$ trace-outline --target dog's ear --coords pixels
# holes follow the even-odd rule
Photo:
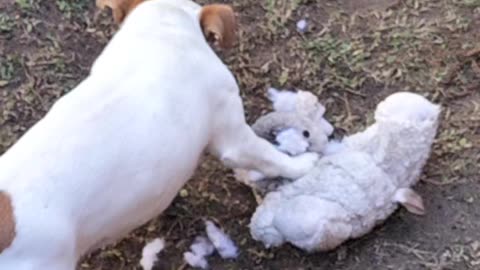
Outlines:
[[[145,0],[96,0],[96,4],[98,8],[102,9],[107,8],[107,7],[111,9],[113,14],[114,19],[117,24],[121,24],[129,13],[141,3]]]
[[[200,23],[203,30],[205,36],[207,40],[212,41],[218,46],[225,49],[232,48],[234,45],[236,38],[236,28],[237,28],[235,15],[233,10],[230,6],[221,4],[213,4],[209,5],[206,5],[202,8],[200,18]]]

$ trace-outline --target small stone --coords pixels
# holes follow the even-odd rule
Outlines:
[[[186,189],[182,189],[180,192],[180,197],[184,198],[188,196],[189,194],[187,190]]]
[[[474,198],[471,196],[470,196],[466,198],[466,202],[472,204],[474,202]]]

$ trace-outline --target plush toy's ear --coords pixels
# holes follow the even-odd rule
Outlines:
[[[397,191],[394,196],[394,201],[395,201],[399,203],[403,206],[411,213],[419,215],[424,215],[425,211],[423,201],[421,196],[416,193],[416,192],[409,188],[402,188]]]
[[[236,39],[236,22],[235,15],[232,8],[230,6],[221,4],[212,4],[210,5],[206,5],[202,8],[200,18],[200,23],[205,36],[207,40],[212,41],[218,46],[225,49],[233,47]]]
[[[145,0],[96,0],[96,4],[98,8],[102,9],[107,8],[107,7],[111,9],[113,14],[114,19],[117,24],[121,24],[129,13],[141,3]]]

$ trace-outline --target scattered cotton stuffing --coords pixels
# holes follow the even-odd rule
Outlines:
[[[212,255],[215,250],[215,248],[211,241],[205,237],[199,236],[195,238],[195,240],[191,246],[191,250],[196,254],[202,256],[208,256]]]
[[[186,252],[183,254],[184,258],[188,265],[195,268],[207,269],[208,267],[208,262],[204,256],[200,256],[192,252]]]
[[[214,253],[215,248],[209,239],[201,236],[197,236],[190,248],[192,250],[184,253],[184,259],[190,266],[204,269],[208,268],[208,263],[206,257]]]
[[[297,21],[297,31],[301,33],[302,33],[306,32],[308,25],[307,21],[304,19]]]
[[[227,235],[211,221],[206,221],[206,232],[208,237],[221,257],[225,259],[230,258],[236,258],[238,255],[238,249],[234,242],[230,239],[231,238]]]
[[[164,239],[156,238],[145,246],[143,249],[142,253],[142,257],[140,261],[140,264],[144,270],[151,270],[157,260],[157,254],[163,250],[165,246],[165,242]]]

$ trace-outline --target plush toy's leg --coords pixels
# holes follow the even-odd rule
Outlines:
[[[400,188],[394,195],[394,196],[393,200],[399,203],[403,206],[411,213],[418,215],[423,215],[425,214],[425,210],[422,197],[413,190],[409,188]]]
[[[244,117],[243,105],[239,96],[231,96],[222,107],[225,108],[224,117],[220,117],[215,124],[215,134],[208,149],[220,158],[225,165],[234,168],[241,168],[251,170],[256,170],[268,177],[274,177],[281,176],[286,178],[295,179],[300,178],[311,170],[318,159],[318,155],[311,153],[304,154],[296,157],[291,157],[279,151],[269,142],[257,136],[247,124]],[[222,115],[222,111],[217,113]]]

